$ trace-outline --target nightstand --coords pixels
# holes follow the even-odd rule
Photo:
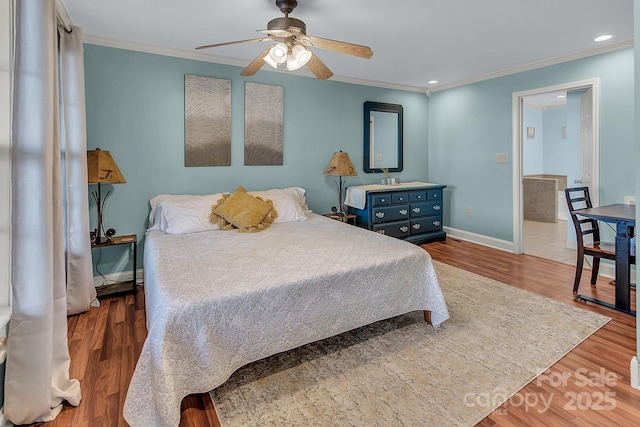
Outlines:
[[[324,214],[323,216],[336,220],[353,225],[356,225],[357,215],[353,214],[347,214],[343,215],[332,213],[328,214]]]
[[[91,249],[110,247],[121,245],[132,245],[133,253],[133,279],[129,281],[118,282],[105,285],[96,288],[98,298],[119,294],[123,294],[132,292],[135,293],[136,289],[137,251],[137,236],[134,234],[130,235],[114,236],[113,235],[112,240],[98,243],[94,242],[91,243]]]

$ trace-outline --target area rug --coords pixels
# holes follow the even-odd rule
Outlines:
[[[436,329],[423,321],[422,312],[415,312],[376,323],[255,362],[236,371],[227,382],[210,393],[222,427],[253,426],[472,426],[487,416],[537,376],[610,320],[606,317],[562,303],[441,263],[434,261],[440,283],[452,317]]]

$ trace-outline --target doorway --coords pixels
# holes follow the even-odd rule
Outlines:
[[[563,257],[575,262],[575,256],[569,247],[575,249],[575,238],[570,221],[566,221],[566,204],[562,193],[565,187],[585,185],[590,188],[594,204],[598,204],[599,174],[598,163],[599,79],[593,79],[513,93],[513,171],[514,253],[527,253],[561,261]]]

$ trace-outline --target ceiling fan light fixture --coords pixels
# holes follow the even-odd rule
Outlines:
[[[288,49],[287,45],[281,42],[274,45],[270,50],[268,56],[276,63],[280,64],[284,63],[287,59],[287,55]]]
[[[296,59],[294,55],[290,54],[289,54],[287,58],[287,62],[286,71],[293,71],[297,70],[302,67],[302,63],[301,65]]]
[[[300,67],[305,65],[311,58],[312,52],[302,45],[297,44],[292,49],[292,53],[298,63]]]
[[[263,57],[264,62],[268,64],[275,69],[279,68],[278,67],[278,63],[273,60],[270,56],[269,54],[268,54]]]

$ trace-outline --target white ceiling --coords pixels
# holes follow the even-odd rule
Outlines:
[[[633,45],[633,0],[309,0],[298,0],[298,6],[289,16],[305,21],[309,35],[370,46],[375,55],[369,60],[319,49],[311,49],[334,73],[334,80],[369,83],[379,82],[384,86],[436,90],[486,78]],[[200,51],[194,51],[195,46],[261,37],[255,30],[265,29],[269,20],[283,16],[272,0],[62,0],[74,25],[83,27],[86,42],[173,54],[246,67],[268,44],[264,43],[246,43]],[[596,43],[592,39],[608,32],[616,36],[607,42]],[[311,75],[306,68],[296,74]],[[438,80],[438,84],[429,84],[429,80]]]

